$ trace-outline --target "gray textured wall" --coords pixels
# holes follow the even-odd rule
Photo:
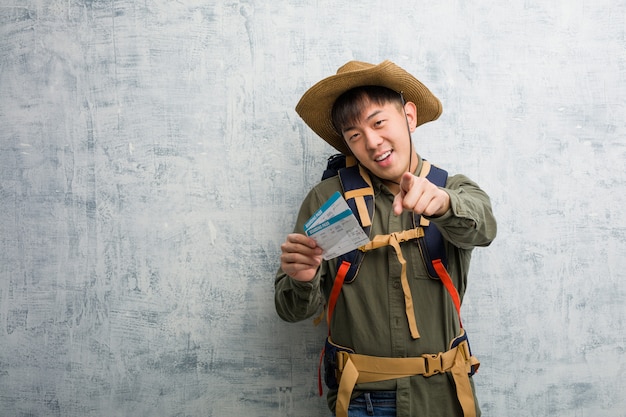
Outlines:
[[[626,198],[626,1],[494,0],[425,2],[411,1],[237,1],[5,0],[0,7],[0,407],[1,416],[328,416],[324,400],[316,396],[317,360],[325,330],[307,323],[281,323],[273,310],[273,275],[278,263],[279,245],[292,226],[300,199],[316,181],[331,150],[305,127],[292,108],[306,88],[351,58],[375,62],[389,58],[416,74],[441,98],[445,110],[440,120],[417,130],[414,142],[425,157],[450,171],[467,173],[491,194],[500,225],[500,236],[490,248],[476,251],[463,317],[482,367],[476,379],[481,404],[486,416],[626,416],[625,306]]]

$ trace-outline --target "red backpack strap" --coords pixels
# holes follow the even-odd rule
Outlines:
[[[442,283],[450,295],[452,299],[456,309],[459,320],[460,327],[463,328],[460,311],[461,305],[460,301],[460,297],[457,290],[452,281],[452,280],[443,264],[440,259],[436,259],[432,261],[432,263],[434,268]]]
[[[338,298],[346,276],[350,268],[351,264],[344,260],[339,267],[331,291],[328,302],[327,323],[329,337],[330,335],[330,328],[332,315]],[[325,349],[323,348],[320,356],[318,368],[318,392],[321,397],[323,394],[321,371],[322,364],[325,352]]]
[[[350,268],[351,264],[347,261],[343,261],[339,267],[335,279],[329,298],[328,303],[327,323],[329,328],[329,334],[330,332],[330,325],[333,312],[344,281],[347,273]]]

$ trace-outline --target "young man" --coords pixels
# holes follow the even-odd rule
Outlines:
[[[473,247],[489,245],[496,235],[496,225],[488,195],[464,175],[449,176],[440,187],[425,177],[433,167],[413,150],[411,135],[418,125],[437,119],[442,111],[441,103],[424,85],[406,71],[389,61],[377,65],[352,61],[339,68],[336,74],[317,83],[304,94],[295,109],[314,132],[344,155],[356,158],[361,174],[369,179],[374,196],[370,235],[372,242],[362,248],[365,252],[356,275],[346,278],[337,259],[323,260],[321,247],[304,234],[304,223],[337,191],[344,192],[340,176],[329,177],[314,187],[302,203],[294,230],[281,246],[281,264],[275,280],[275,301],[277,313],[284,321],[295,322],[313,316],[322,304],[328,303],[329,340],[326,346],[327,375],[330,379],[328,397],[329,408],[339,417],[369,415],[396,416],[480,416],[470,375],[479,363],[469,352],[458,312],[466,287],[471,254]],[[423,231],[433,227],[442,239],[447,268],[429,258]]]

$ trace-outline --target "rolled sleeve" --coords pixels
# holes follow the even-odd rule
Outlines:
[[[477,246],[488,246],[496,236],[497,226],[488,195],[475,183],[463,175],[456,175],[450,178],[444,189],[450,196],[450,209],[442,216],[429,218],[438,228],[446,240],[459,248],[468,249]]]
[[[275,282],[275,307],[278,315],[284,320],[288,322],[295,322],[303,320],[314,315],[321,303],[320,288],[320,270],[311,282],[300,282],[293,279],[281,271],[278,271]]]

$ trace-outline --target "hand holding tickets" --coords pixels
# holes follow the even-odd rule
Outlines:
[[[318,245],[323,249],[323,259],[328,260],[344,254],[353,250],[369,242],[369,238],[362,229],[340,192],[335,192],[327,202],[323,204],[319,210],[308,220],[304,227],[306,235],[314,239]]]

